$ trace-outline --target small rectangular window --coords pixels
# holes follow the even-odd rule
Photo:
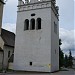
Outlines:
[[[54,21],[54,31],[57,35],[57,25]]]
[[[32,62],[30,62],[30,66],[32,66]]]
[[[34,13],[32,14],[31,15],[31,16],[35,16],[35,13]]]

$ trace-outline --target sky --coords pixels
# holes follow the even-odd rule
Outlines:
[[[74,34],[75,30],[74,28],[75,28],[74,24],[75,26],[74,19],[75,15],[74,14],[74,8],[75,10],[74,6],[75,7],[74,5],[75,1],[74,3],[75,0],[56,0],[57,2],[58,7],[59,5],[59,37],[61,38],[62,42],[61,48],[65,54],[69,54],[68,53],[70,49],[72,51],[72,55],[75,56],[75,46],[74,48],[75,44],[75,32]],[[15,33],[16,31],[16,26],[17,14],[17,10],[18,0],[7,0],[6,4],[4,6],[3,20],[3,24],[2,28],[6,29]]]

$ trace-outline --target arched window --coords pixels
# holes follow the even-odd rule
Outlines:
[[[36,29],[41,29],[41,18],[37,18],[37,23],[36,21],[37,25],[36,23]]]
[[[28,30],[29,28],[29,21],[30,20],[26,19],[24,25],[24,30]]]
[[[35,28],[35,19],[33,19],[35,18],[31,19],[30,24],[30,30],[34,30]]]

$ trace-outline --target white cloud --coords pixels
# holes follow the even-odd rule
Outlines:
[[[72,56],[75,56],[75,30],[67,30],[63,28],[60,28],[59,31],[59,37],[61,38],[62,42],[61,49],[62,49],[64,53],[68,55],[69,54],[69,50],[71,50],[72,54]]]
[[[3,24],[2,28],[10,31],[15,33],[16,31],[16,24],[6,23],[4,24]]]
[[[59,5],[59,13],[60,17],[59,15],[59,21],[60,27],[68,29],[73,29],[74,27],[74,0],[56,0],[57,2],[58,7]]]
[[[10,4],[14,4],[18,2],[18,0],[13,1],[15,0],[7,0],[6,3]]]
[[[73,50],[75,50],[75,46],[74,48],[75,42],[75,30],[67,30],[63,28],[60,28],[60,32],[59,30],[60,34],[59,32],[60,36],[60,37],[62,41],[62,45],[61,46],[62,50],[70,50],[68,49]]]

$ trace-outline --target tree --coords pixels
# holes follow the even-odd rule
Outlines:
[[[59,39],[59,46],[62,45],[61,39]]]
[[[72,60],[73,60],[72,54],[70,49],[69,51],[69,55],[68,62],[68,66],[72,68],[73,64]]]
[[[65,55],[64,61],[64,65],[67,69],[68,65],[68,57],[69,56]]]
[[[62,45],[61,40],[60,38],[59,40],[59,68],[61,68],[64,64],[64,53],[62,51],[60,47]]]

